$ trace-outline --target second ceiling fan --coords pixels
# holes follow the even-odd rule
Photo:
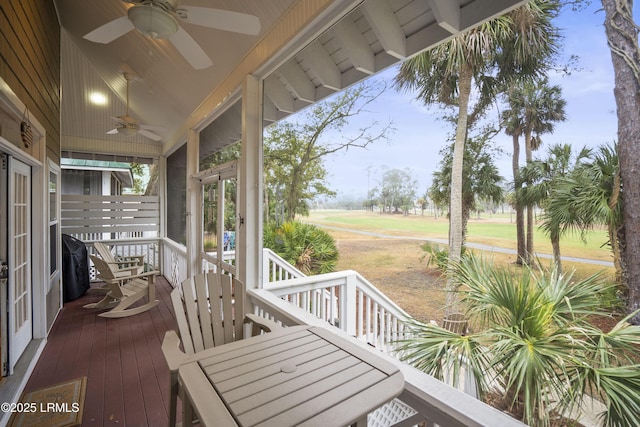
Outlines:
[[[212,65],[212,61],[196,41],[178,24],[178,20],[201,26],[228,31],[251,35],[258,35],[260,31],[260,22],[256,16],[225,10],[192,6],[181,6],[178,0],[122,0],[126,3],[132,4],[126,15],[109,22],[86,34],[83,38],[96,43],[108,44],[132,30],[136,29],[146,36],[157,39],[168,39],[194,69],[204,69]]]
[[[108,134],[119,134],[125,136],[132,136],[136,134],[139,134],[155,141],[159,141],[163,138],[151,131],[161,131],[165,128],[161,126],[157,126],[140,124],[138,120],[129,115],[129,86],[130,82],[134,77],[125,71],[123,74],[126,81],[126,112],[124,116],[111,117],[117,123],[117,127],[105,133]]]

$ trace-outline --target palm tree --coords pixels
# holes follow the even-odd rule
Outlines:
[[[608,231],[609,244],[612,250],[613,257],[616,270],[617,282],[622,284],[621,278],[625,269],[623,251],[625,247],[626,235],[622,214],[622,189],[620,175],[620,169],[616,144],[601,146],[593,155],[593,159],[582,167],[576,168],[571,173],[557,181],[548,203],[545,207],[545,218],[543,226],[548,228],[557,226],[559,234],[571,230],[582,232],[592,229],[594,225],[605,224]]]
[[[552,199],[555,195],[566,182],[566,178],[571,174],[577,174],[591,154],[591,150],[586,148],[581,149],[574,158],[570,144],[556,144],[549,148],[547,156],[544,160],[535,160],[530,162],[520,171],[528,185],[520,189],[519,200],[518,204],[531,209],[535,206],[542,207],[544,211],[542,218],[542,228],[551,240],[555,267],[558,272],[562,272],[560,249],[560,238],[562,234],[562,225],[563,224],[578,223],[577,213],[572,202],[562,208],[562,223],[559,222],[559,212],[551,210],[560,208],[556,203],[549,209]]]
[[[450,220],[449,254],[451,265],[459,260],[462,247],[463,222],[462,217],[462,176],[464,145],[469,129],[481,115],[494,97],[496,88],[516,75],[533,75],[546,68],[548,59],[555,53],[558,34],[551,21],[558,8],[557,2],[537,0],[529,3],[503,16],[488,22],[428,51],[422,53],[404,62],[396,78],[396,88],[417,91],[417,98],[428,104],[437,103],[457,109],[457,118],[451,178],[451,190],[449,208]],[[471,109],[470,102],[471,94],[474,89],[479,94],[477,103]]]
[[[442,380],[459,378],[460,371],[465,368],[475,377],[480,397],[495,388],[504,390],[504,409],[522,410],[524,423],[534,426],[549,426],[549,410],[556,408],[561,414],[578,407],[585,392],[603,399],[607,409],[604,419],[607,426],[623,426],[640,425],[640,366],[631,359],[640,344],[640,326],[632,326],[624,318],[608,333],[593,326],[592,319],[608,315],[602,308],[609,306],[615,297],[612,287],[595,276],[579,280],[570,275],[563,275],[554,270],[539,272],[528,267],[518,272],[494,267],[485,260],[470,256],[461,261],[453,273],[458,284],[467,315],[477,332],[461,335],[432,324],[413,322],[411,338],[400,343],[399,350],[404,359],[418,368]]]
[[[540,135],[553,132],[555,122],[566,120],[565,109],[566,102],[561,98],[561,88],[557,85],[549,86],[548,78],[544,77],[540,79],[524,79],[519,81],[506,91],[509,108],[503,114],[503,121],[507,135],[512,136],[513,148],[512,166],[516,199],[524,183],[523,178],[519,171],[520,137],[524,135],[525,149],[525,158],[527,163],[532,162],[532,152],[538,149],[542,143]],[[526,228],[524,224],[524,206],[516,205],[516,219],[518,254],[518,263],[529,263],[533,254],[533,209],[527,208]]]

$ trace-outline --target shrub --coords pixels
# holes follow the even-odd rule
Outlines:
[[[611,290],[616,285],[603,282],[597,275],[577,280],[570,274],[559,274],[555,271],[537,271],[524,267],[520,273],[507,269],[501,269],[473,256],[468,256],[459,263],[451,278],[460,285],[461,301],[466,308],[466,316],[478,326],[477,331],[464,335],[452,332],[435,325],[413,322],[413,337],[403,342],[400,349],[406,360],[428,373],[442,379],[449,375],[456,379],[464,364],[475,378],[480,396],[498,384],[505,392],[504,405],[511,410],[519,409],[523,415],[522,420],[531,426],[550,426],[549,412],[557,406],[568,411],[579,406],[585,393],[601,397],[608,410],[601,416],[605,426],[621,426],[640,425],[640,367],[631,355],[636,354],[640,345],[640,327],[627,323],[630,316],[622,320],[610,331],[604,331],[595,326],[594,319],[609,315],[603,307],[614,307],[608,299],[615,295]]]
[[[427,242],[421,245],[421,249],[426,252],[425,257],[428,256],[427,267],[432,265],[442,273],[446,272],[447,267],[448,263],[448,248],[441,249],[440,244]],[[461,257],[464,258],[466,251],[463,245],[461,252]]]
[[[296,221],[284,222],[281,226],[266,226],[264,232],[264,246],[272,250],[288,262],[307,275],[313,275],[327,273],[334,271],[338,256],[338,252],[335,241],[328,233],[313,225]]]

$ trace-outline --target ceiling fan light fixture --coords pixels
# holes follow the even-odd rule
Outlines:
[[[150,4],[145,5],[134,5],[128,9],[128,16],[131,21],[137,30],[146,36],[155,39],[167,39],[174,35],[179,28],[178,24],[171,14]]]
[[[137,129],[134,127],[122,126],[117,128],[118,133],[122,135],[127,137],[135,135],[137,133]]]

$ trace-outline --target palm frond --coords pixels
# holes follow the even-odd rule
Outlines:
[[[480,336],[472,335],[460,335],[433,324],[412,321],[409,325],[409,338],[399,341],[397,349],[403,360],[417,368],[443,381],[447,382],[455,387],[460,385],[459,381],[463,373],[470,373],[475,380],[477,394],[482,397],[493,380],[488,374],[492,372],[490,358]]]

